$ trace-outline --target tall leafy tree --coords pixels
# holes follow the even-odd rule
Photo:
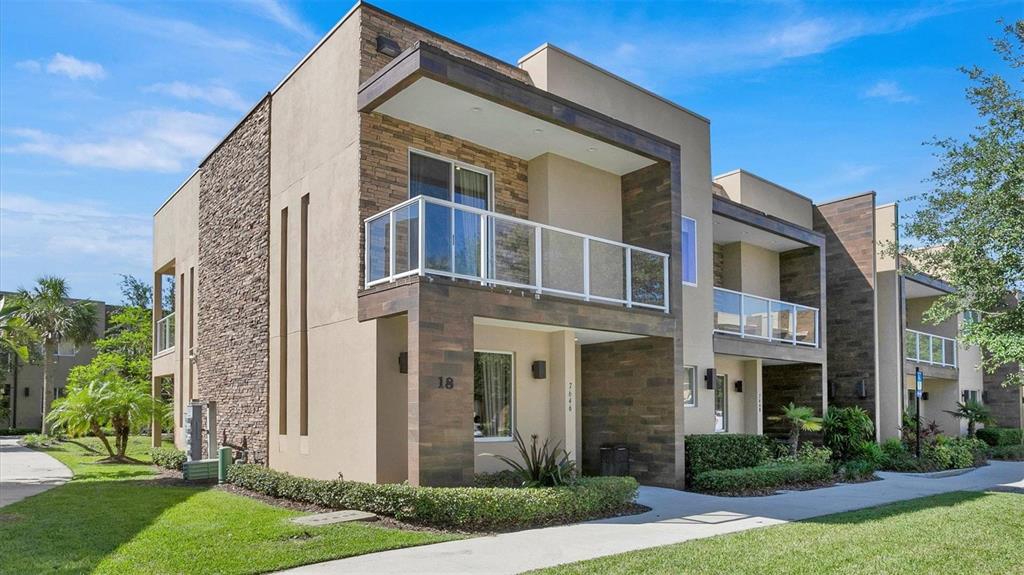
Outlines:
[[[4,381],[9,371],[17,369],[19,363],[27,363],[30,359],[30,350],[37,338],[35,333],[18,314],[18,309],[9,298],[0,298],[0,381]],[[11,398],[13,394],[9,394],[0,400],[0,420],[7,420],[10,427],[16,426],[11,409]]]
[[[59,342],[68,341],[77,346],[93,340],[96,320],[95,306],[90,302],[70,300],[68,284],[62,277],[46,276],[37,280],[37,284],[32,290],[20,289],[15,296],[15,304],[19,307],[18,316],[39,335],[43,350],[42,414],[43,418],[42,430],[44,434],[50,431],[50,422],[47,416],[49,412],[52,381],[52,369]]]
[[[983,121],[965,141],[951,138],[933,140],[940,163],[930,178],[934,188],[923,194],[921,208],[903,223],[904,233],[911,241],[901,247],[908,269],[940,277],[957,286],[957,292],[939,298],[926,313],[925,319],[936,324],[965,311],[972,320],[964,322],[959,335],[965,343],[980,346],[984,353],[982,368],[990,374],[1003,365],[1024,363],[1024,310],[1019,303],[1024,297],[1024,96],[1020,90],[1024,65],[1024,19],[1005,26],[1003,38],[993,40],[994,48],[1009,68],[1008,77],[976,66],[960,69],[972,82],[965,95]],[[1010,376],[1003,385],[1024,384],[1019,370],[1010,370]]]
[[[153,292],[153,287],[149,284],[131,275],[121,274],[121,280],[120,284],[122,293],[122,300],[124,305],[129,307],[148,308],[151,304]]]

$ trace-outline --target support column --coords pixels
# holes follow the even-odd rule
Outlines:
[[[410,485],[447,486],[471,485],[474,476],[473,409],[474,342],[472,314],[466,314],[460,302],[449,300],[447,287],[421,285],[419,302],[409,310],[408,335],[408,398],[409,406],[408,477]]]
[[[561,442],[562,447],[569,452],[571,458],[579,466],[581,462],[580,454],[576,448],[579,431],[577,425],[579,406],[579,391],[576,376],[576,348],[574,331],[564,330],[551,333],[549,340],[550,357],[549,374],[550,427],[552,440]]]
[[[151,421],[151,446],[155,448],[160,447],[162,438],[162,427],[158,417],[154,416]],[[152,396],[155,401],[160,399],[162,383],[162,377],[158,376],[153,376],[151,382],[151,392]]]

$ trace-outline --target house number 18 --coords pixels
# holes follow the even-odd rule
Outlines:
[[[445,378],[443,377],[438,377],[438,389],[449,389],[447,390],[453,389],[454,385],[454,378],[450,377]]]

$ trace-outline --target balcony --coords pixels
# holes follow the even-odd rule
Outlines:
[[[920,363],[944,367],[957,368],[957,340],[910,329],[905,329],[905,359]]]
[[[387,283],[407,276],[428,274],[478,282],[484,285],[503,286],[580,299],[669,312],[669,255],[660,252],[599,238],[426,196],[418,196],[365,220],[365,288]]]
[[[819,320],[819,312],[817,308],[776,300],[716,287],[714,291],[714,332],[769,342],[815,347],[819,346],[818,330]]]
[[[155,329],[155,355],[159,355],[174,348],[175,327],[175,315],[173,312],[166,315],[156,322]]]

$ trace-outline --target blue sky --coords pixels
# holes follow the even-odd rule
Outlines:
[[[978,120],[962,95],[967,83],[956,67],[973,64],[1003,70],[987,39],[1000,32],[996,20],[1024,18],[1023,2],[709,2],[593,3],[571,2],[406,2],[379,0],[376,5],[511,63],[543,42],[552,42],[712,119],[712,166],[715,174],[742,167],[820,201],[873,188],[884,203],[919,193],[935,162],[924,142],[935,136],[965,136]],[[118,301],[118,273],[150,277],[151,215],[250,106],[275,85],[352,4],[345,2],[300,3],[277,0],[209,2],[44,2],[11,0],[0,3],[0,290],[28,286],[42,273],[67,276],[76,296]]]

